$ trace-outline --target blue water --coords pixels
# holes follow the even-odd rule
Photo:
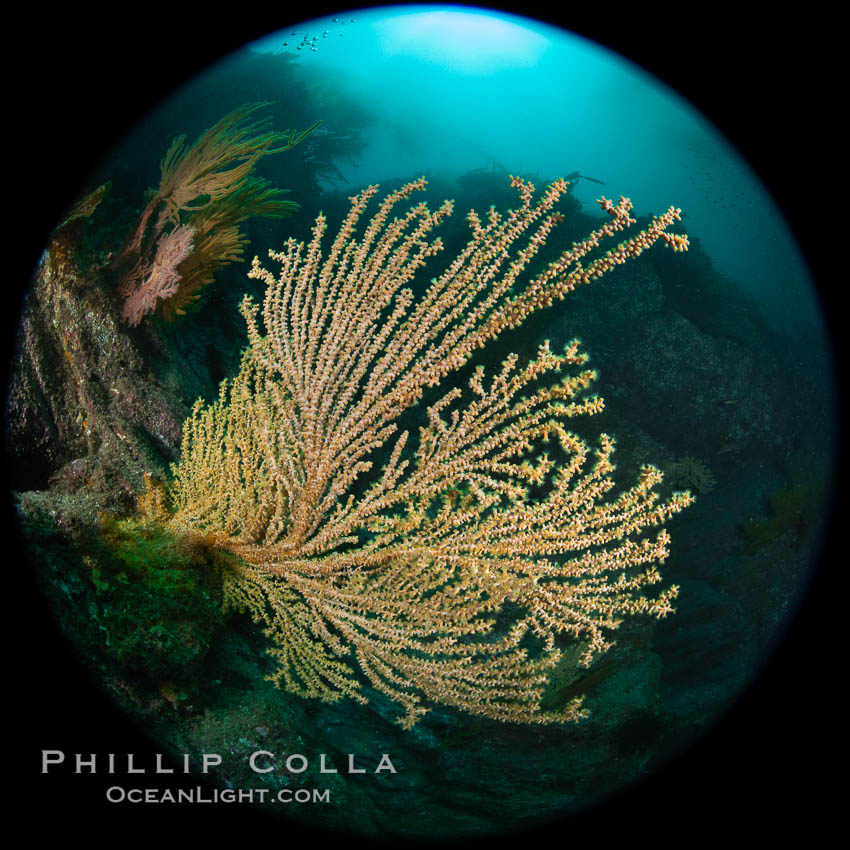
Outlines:
[[[575,195],[591,210],[598,195],[631,197],[639,214],[664,211],[671,203],[683,208],[688,234],[699,239],[718,267],[757,300],[770,320],[787,327],[801,322],[820,326],[819,306],[802,256],[778,208],[752,171],[720,133],[676,93],[628,61],[598,45],[548,24],[505,13],[461,7],[425,5],[369,9],[312,20],[266,37],[245,50],[291,54],[302,67],[304,83],[332,81],[336,97],[369,117],[362,133],[367,145],[358,162],[342,168],[351,187],[419,173],[452,175],[499,163],[512,172],[535,173],[546,179],[575,172],[604,182],[604,187],[585,179],[577,180]]]

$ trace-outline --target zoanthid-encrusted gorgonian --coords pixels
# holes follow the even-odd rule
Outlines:
[[[689,492],[659,498],[660,471],[644,465],[631,488],[613,493],[613,438],[603,434],[594,449],[569,430],[569,419],[601,410],[602,400],[584,393],[596,377],[576,340],[557,353],[545,341],[530,360],[510,353],[497,369],[469,364],[464,384],[441,388],[481,348],[534,313],[662,240],[675,250],[687,250],[687,237],[667,232],[680,215],[673,207],[636,234],[603,252],[602,244],[633,224],[629,199],[599,201],[607,221],[550,263],[532,262],[561,219],[554,207],[568,185],[558,179],[537,197],[531,183],[512,177],[520,203],[508,213],[469,214],[470,240],[439,276],[414,290],[416,274],[443,246],[431,233],[453,210],[449,201],[432,212],[425,202],[399,209],[426,181],[413,182],[387,196],[363,228],[359,220],[378,187],[359,192],[334,241],[325,244],[326,219],[319,215],[309,244],[291,239],[269,257],[281,267],[275,275],[255,260],[250,275],[267,286],[262,309],[247,295],[241,305],[250,338],[239,372],[210,404],[198,402],[184,428],[181,460],[173,466],[171,526],[180,533],[201,535],[233,556],[225,581],[226,605],[247,611],[266,628],[277,663],[274,682],[297,694],[331,701],[347,696],[364,702],[370,685],[402,706],[401,724],[411,726],[433,701],[504,721],[532,723],[569,721],[584,715],[580,697],[557,709],[540,708],[545,685],[568,643],[583,666],[610,646],[609,636],[625,616],[643,613],[661,617],[670,612],[676,586],[647,595],[669,550],[665,521],[692,501]],[[426,392],[426,406],[417,437],[399,426]]]

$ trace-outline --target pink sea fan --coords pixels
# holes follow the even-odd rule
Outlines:
[[[181,279],[176,267],[192,253],[195,228],[187,224],[177,227],[161,236],[156,245],[156,254],[149,268],[140,274],[141,282],[129,292],[123,292],[126,296],[123,311],[123,318],[132,326],[137,326],[146,315],[154,311],[158,301],[168,298],[176,293]]]

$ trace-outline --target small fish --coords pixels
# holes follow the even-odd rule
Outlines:
[[[575,171],[566,176],[565,180],[569,182],[574,183],[578,181],[579,179],[583,179],[600,184],[601,185],[606,185],[603,181],[583,175],[579,171]]]

